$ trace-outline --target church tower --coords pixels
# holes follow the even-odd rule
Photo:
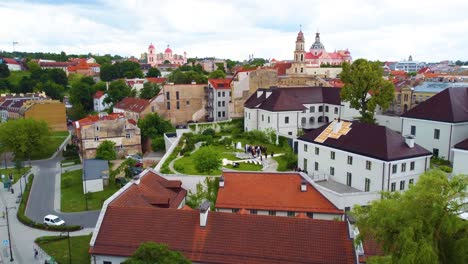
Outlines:
[[[155,48],[153,44],[151,43],[148,48],[147,59],[147,63],[153,66],[156,64],[156,59]]]
[[[297,36],[296,43],[296,45],[294,53],[294,64],[293,62],[294,73],[299,74],[304,74],[305,72],[305,55],[306,53],[304,49],[305,41],[304,36],[302,30],[300,30]]]

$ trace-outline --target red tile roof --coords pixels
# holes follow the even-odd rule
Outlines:
[[[362,263],[366,263],[366,262],[369,257],[376,256],[382,256],[385,254],[384,253],[381,246],[372,238],[368,236],[369,237],[364,238],[363,243],[362,241],[364,251],[364,255],[363,256],[359,256],[359,262]]]
[[[61,68],[70,66],[78,64],[75,62],[41,62],[39,63],[41,67],[59,67]]]
[[[337,214],[343,214],[343,211],[334,206],[333,204],[311,185],[307,182],[307,191],[301,192],[301,183],[303,179],[299,173],[266,173],[244,172],[223,172],[225,186],[219,188],[216,203],[216,208],[221,208],[240,209],[240,208],[249,209],[283,211],[306,212]]]
[[[277,75],[286,75],[286,70],[292,67],[292,63],[288,62],[278,62],[272,67],[277,70]]]
[[[161,84],[166,82],[166,78],[159,78],[153,77],[150,77],[146,78],[148,82]]]
[[[468,122],[468,84],[466,88],[448,88],[431,97],[427,100],[419,104],[401,116],[404,117],[436,121],[452,123]]]
[[[100,99],[103,95],[104,97],[104,92],[102,91],[97,91],[94,96],[95,99]]]
[[[394,76],[405,76],[409,75],[404,71],[400,70],[392,70],[394,71],[390,71],[390,74]]]
[[[7,64],[12,64],[19,65],[19,64],[16,60],[9,58],[3,58],[3,61]]]
[[[81,127],[85,125],[89,125],[101,120],[114,120],[120,118],[124,118],[124,114],[122,113],[112,113],[104,116],[92,115],[91,115],[77,121]]]
[[[140,113],[146,109],[150,104],[150,101],[148,100],[137,98],[130,97],[126,97],[121,101],[117,103],[114,107],[115,108],[121,109],[125,111],[129,111],[133,112]]]
[[[362,123],[356,121],[352,122],[350,131],[345,135],[343,135],[337,139],[328,138],[322,143],[313,141],[328,127],[329,123],[308,133],[300,137],[299,139],[304,141],[346,151],[353,153],[386,161],[390,161],[430,155],[432,153],[415,143],[413,148],[411,148],[406,145],[404,137],[392,130],[384,126]]]
[[[334,221],[271,216],[249,215],[214,212],[209,212],[206,227],[199,227],[200,215],[198,210],[163,209],[154,207],[124,206],[108,205],[94,244],[89,251],[93,255],[109,255],[129,257],[143,241],[152,241],[168,245],[171,250],[179,251],[192,261],[200,263],[247,263],[251,264],[284,263],[356,263],[352,240],[348,236],[347,223],[342,221]]]
[[[468,138],[458,143],[454,146],[454,148],[459,149],[468,150]]]
[[[226,79],[209,79],[208,82],[216,89],[230,89],[230,84],[232,80],[233,79],[228,78]]]

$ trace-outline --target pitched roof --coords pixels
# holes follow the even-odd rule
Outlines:
[[[404,137],[392,130],[384,126],[362,123],[355,121],[351,124],[349,132],[345,135],[342,135],[336,139],[328,137],[323,143],[318,142],[314,140],[329,126],[329,123],[308,133],[300,137],[299,139],[304,141],[326,146],[377,159],[386,161],[390,161],[411,158],[415,157],[431,155],[431,152],[416,144],[411,148],[406,145]]]
[[[320,87],[305,87],[283,88],[278,88],[265,89],[258,89],[257,93],[253,93],[245,103],[244,106],[248,108],[256,108],[271,111],[301,111],[305,109],[304,104],[324,103],[336,105],[340,105],[341,101],[340,96],[340,88]],[[266,92],[271,92],[271,95],[267,96]],[[261,92],[260,96],[256,95]]]
[[[150,104],[149,100],[141,99],[140,98],[126,97],[121,101],[116,104],[114,108],[116,108],[121,109],[125,111],[129,111],[133,112],[140,113],[146,109]]]
[[[208,82],[216,89],[230,89],[230,84],[232,80],[233,79],[227,78],[225,79],[209,79]]]
[[[468,138],[458,143],[454,146],[454,148],[459,149],[468,150]]]
[[[160,84],[165,82],[166,80],[166,78],[149,77],[147,78],[146,78],[148,82],[154,83],[158,83]]]
[[[274,66],[272,68],[277,70],[277,75],[286,75],[286,70],[290,68],[291,68],[292,64],[291,62],[276,62]]]
[[[103,116],[95,115],[90,115],[77,121],[76,121],[79,125],[81,127],[87,125],[89,125],[101,120],[114,120],[119,118],[123,118],[125,117],[123,113],[112,113]],[[76,127],[76,122],[75,125]]]
[[[452,123],[468,122],[468,86],[463,88],[448,88],[426,100],[402,115],[403,117],[428,120]]]
[[[12,64],[19,65],[19,64],[16,60],[9,58],[3,58],[3,60],[5,63],[6,64]]]
[[[301,183],[303,179],[299,173],[268,173],[246,172],[223,172],[225,186],[219,188],[216,203],[216,208],[236,208],[283,211],[306,212],[326,213],[335,214],[343,214],[343,211],[336,208],[333,204],[311,185],[307,182],[307,191],[301,192]]]
[[[94,159],[85,159],[83,163],[83,172],[82,179],[85,180],[90,180],[101,179],[104,177],[108,177],[109,175],[109,168],[108,163],[106,160]]]
[[[269,216],[209,212],[206,227],[199,227],[200,212],[196,210],[163,209],[152,207],[134,207],[109,205],[106,211],[94,244],[88,251],[92,254],[103,255],[130,256],[142,242],[149,241],[167,244],[171,250],[179,251],[192,261],[200,263],[248,263],[253,264],[276,263],[355,263],[355,257],[352,240],[348,236],[347,223],[342,221],[335,221]],[[122,228],[122,223],[125,223],[126,228]]]
[[[99,90],[99,91],[96,92],[94,96],[95,99],[99,99],[106,94],[104,92]]]

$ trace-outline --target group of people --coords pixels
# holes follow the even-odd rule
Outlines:
[[[251,146],[247,144],[246,144],[244,148],[244,152],[246,153],[250,153],[251,154],[253,158],[260,158],[261,162],[263,160],[262,157],[262,152],[265,157],[266,160],[268,156],[267,149],[267,148],[263,146]],[[273,156],[273,151],[271,154],[272,158]]]

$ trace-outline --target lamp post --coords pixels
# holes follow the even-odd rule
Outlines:
[[[66,233],[67,235],[68,243],[69,263],[70,264],[72,263],[71,246],[69,231],[67,231],[60,234],[61,235]]]
[[[13,262],[14,260],[12,252],[12,248],[11,244],[12,244],[10,232],[9,223],[8,210],[11,209],[16,209],[16,207],[9,207],[5,206],[5,208],[7,224],[8,237],[9,243],[10,258],[10,262]]]

